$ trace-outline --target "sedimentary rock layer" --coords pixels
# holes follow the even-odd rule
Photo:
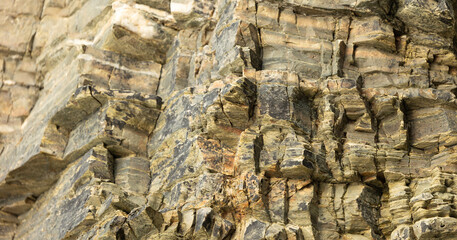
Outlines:
[[[456,21],[457,2],[452,0],[128,0],[1,0],[0,9],[0,240],[37,239],[307,239],[390,239],[394,240],[457,239],[457,94]]]

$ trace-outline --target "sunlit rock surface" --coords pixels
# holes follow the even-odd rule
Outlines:
[[[250,240],[323,239],[363,240],[368,239],[416,240],[435,239],[457,239],[457,95],[456,21],[457,1],[450,0],[74,0],[0,0],[0,240],[59,239],[245,239]]]

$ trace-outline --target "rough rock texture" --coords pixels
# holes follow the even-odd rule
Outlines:
[[[253,239],[283,240],[288,239],[338,239],[349,240],[382,239],[402,240],[457,239],[457,1],[452,0],[71,0],[0,0],[0,240],[85,239]]]

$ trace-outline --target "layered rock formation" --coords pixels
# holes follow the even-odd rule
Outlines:
[[[292,239],[339,239],[352,240],[375,239],[457,239],[457,114],[456,1],[452,0],[217,0],[1,0],[0,9],[0,239]]]

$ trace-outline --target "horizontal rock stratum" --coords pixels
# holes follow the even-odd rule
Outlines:
[[[117,240],[182,239],[349,240],[382,239],[395,240],[457,239],[457,0],[0,0],[0,240],[112,239]]]

